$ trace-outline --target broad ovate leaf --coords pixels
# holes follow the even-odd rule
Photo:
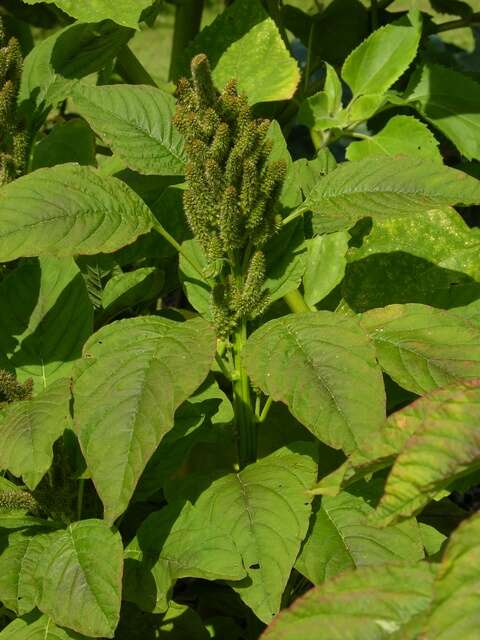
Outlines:
[[[143,611],[162,612],[167,609],[173,587],[177,579],[184,577],[199,578],[210,580],[222,579],[236,581],[246,577],[245,569],[240,555],[231,536],[225,534],[224,530],[206,524],[207,514],[189,503],[173,502],[160,511],[152,513],[141,525],[135,537],[129,544],[125,552],[124,598],[137,604]]]
[[[289,609],[282,611],[262,636],[262,640],[352,640],[386,640],[412,618],[428,609],[432,593],[433,574],[426,563],[418,563],[417,565],[387,564],[362,568],[344,573],[309,591],[295,602]]]
[[[292,414],[318,438],[332,447],[351,451],[378,429],[385,419],[385,398],[381,372],[376,362],[374,350],[367,336],[356,320],[339,314],[323,311],[298,315],[289,315],[268,322],[252,334],[247,343],[244,353],[244,362],[254,384],[268,395],[287,404]]]
[[[171,95],[157,88],[147,86],[117,85],[96,86],[83,83],[77,86],[73,92],[74,102],[79,112],[89,123],[93,129],[112,150],[115,155],[123,159],[128,167],[143,174],[158,175],[183,175],[185,159],[183,147],[183,138],[173,126],[171,121],[175,110],[175,100]]]
[[[426,637],[441,640],[475,640],[478,633],[478,604],[480,596],[480,578],[478,572],[480,560],[480,514],[475,514],[461,525],[452,535],[446,549],[438,570],[434,584],[434,594],[431,613],[425,627]]]
[[[72,258],[59,259],[45,256],[40,258],[25,261],[3,279],[0,285],[0,298],[2,302],[0,309],[0,360],[4,358],[8,361],[3,365],[16,370],[17,378],[22,381],[32,378],[35,391],[42,391],[56,380],[70,375],[74,360],[81,356],[83,344],[93,331],[93,310],[82,275]]]
[[[456,313],[418,304],[391,305],[381,309],[374,309],[363,314],[361,322],[363,327],[371,336],[376,348],[380,365],[400,386],[420,395],[425,392],[464,379],[472,379],[480,377],[480,328]]]
[[[86,636],[77,633],[71,630],[58,627],[48,615],[40,615],[34,613],[24,618],[17,618],[0,632],[0,640],[87,640]]]
[[[438,142],[425,124],[411,116],[399,115],[391,118],[380,132],[362,140],[351,143],[347,148],[346,155],[348,160],[360,160],[368,156],[375,156],[382,155],[393,157],[401,155],[410,156],[420,156],[430,161],[442,162],[442,157],[438,148]]]
[[[412,11],[405,18],[376,30],[348,56],[342,68],[342,77],[349,86],[355,96],[362,94],[384,93],[406,70],[415,57],[421,35],[421,17],[417,11]]]
[[[378,528],[368,522],[368,517],[374,510],[364,497],[345,491],[334,497],[324,496],[321,500],[317,500],[310,524],[309,532],[295,565],[296,569],[316,585],[348,569],[369,565],[421,560],[424,555],[418,524],[413,519],[388,528]]]
[[[79,364],[74,385],[75,413],[75,428],[94,483],[105,507],[105,517],[110,523],[125,510],[143,470],[164,436],[173,426],[174,412],[206,378],[215,354],[216,342],[212,327],[200,319],[181,323],[159,317],[145,316],[116,322],[103,328],[91,337],[84,349],[84,360]]]
[[[53,255],[58,257],[82,254],[109,253],[131,243],[139,236],[148,232],[152,227],[154,220],[151,212],[136,193],[123,182],[113,177],[102,176],[95,168],[73,164],[67,164],[48,168],[40,169],[14,181],[0,190],[0,261],[9,261],[21,257],[44,255]]]
[[[104,20],[111,20],[123,26],[127,27],[138,28],[141,15],[144,10],[152,5],[152,0],[122,0],[91,0],[78,2],[77,0],[25,0],[27,4],[36,4],[41,1],[45,1],[50,4],[54,4],[63,11],[77,19],[84,22],[94,22]]]
[[[402,411],[401,419],[414,427],[414,434],[406,441],[397,458],[388,477],[383,496],[372,519],[384,525],[410,516],[418,512],[435,496],[457,478],[480,467],[480,434],[479,430],[480,410],[480,385],[478,381],[439,389],[425,396]]]
[[[383,218],[401,214],[410,216],[421,215],[423,211],[440,206],[462,203],[466,205],[480,202],[480,181],[462,172],[419,157],[409,157],[389,158],[378,156],[344,163],[322,178],[311,192],[302,208],[313,211],[313,228],[318,233],[325,233],[349,228],[362,217]]]
[[[123,566],[123,548],[120,533],[114,533],[104,521],[92,519],[72,523],[64,530],[48,534],[49,543],[40,557],[36,573],[38,588],[37,605],[40,610],[51,617],[55,624],[67,627],[91,637],[102,637],[113,638],[118,623],[120,610]]]
[[[30,400],[24,400],[10,404],[0,416],[0,440],[2,444],[0,451],[0,469],[9,470],[14,476],[22,477],[29,490],[34,490],[50,467],[53,459],[53,444],[70,424],[70,380],[62,379],[51,384],[47,390]]]

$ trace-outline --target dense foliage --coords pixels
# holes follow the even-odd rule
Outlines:
[[[458,0],[430,0],[411,8],[399,1],[234,0],[229,2],[126,0],[0,0],[0,640],[134,639],[323,640],[477,640],[480,605],[480,515],[476,513],[480,462],[480,181],[479,6]],[[155,58],[143,58],[141,43],[154,34]],[[156,67],[171,43],[168,80]],[[163,43],[156,30],[173,17],[174,28]]]

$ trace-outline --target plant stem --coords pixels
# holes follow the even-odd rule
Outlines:
[[[117,57],[117,69],[122,78],[127,82],[131,84],[135,84],[148,85],[156,87],[157,85],[153,79],[143,66],[135,55],[126,44],[120,51]]]
[[[371,30],[374,31],[378,28],[379,21],[378,20],[378,0],[371,0]]]
[[[288,225],[291,222],[302,215],[307,211],[308,211],[308,208],[303,206],[304,205],[300,205],[300,206],[282,220],[281,225],[284,226]]]
[[[471,27],[475,26],[480,25],[480,12],[477,12],[466,18],[461,18],[453,20],[436,25],[433,30],[433,33],[439,33],[451,30],[467,27]]]
[[[284,295],[283,298],[292,312],[295,313],[307,313],[313,310],[308,306],[299,290],[297,289]]]
[[[177,76],[178,61],[182,59],[185,50],[198,33],[200,29],[202,16],[204,5],[204,0],[183,0],[176,5],[175,21],[170,64],[169,77],[170,80],[175,80]]]
[[[237,377],[233,383],[233,388],[235,421],[237,429],[239,460],[240,469],[256,460],[257,439],[256,424],[252,407],[249,380],[248,375],[242,363],[242,351],[247,338],[247,326],[246,319],[243,318],[240,325],[235,332],[233,342],[234,360]]]
[[[81,520],[83,507],[84,489],[85,485],[85,481],[84,479],[80,479],[78,488],[77,501],[77,512],[76,514],[77,520]]]
[[[171,235],[163,226],[158,220],[155,220],[153,227],[172,247],[176,249],[177,252],[183,256],[183,257],[190,265],[203,280],[204,275],[199,268],[190,258],[184,251],[181,246]]]
[[[272,404],[273,400],[271,396],[269,396],[266,401],[264,406],[258,418],[258,423],[263,423],[266,419],[268,415],[268,413]]]

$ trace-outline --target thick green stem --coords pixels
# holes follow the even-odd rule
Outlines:
[[[480,12],[477,12],[465,18],[462,18],[442,23],[435,25],[433,32],[436,33],[440,33],[452,30],[468,27],[472,27],[480,25]]]
[[[204,5],[204,0],[182,0],[177,3],[176,9],[174,31],[173,37],[169,75],[169,80],[176,80],[178,67],[178,62],[183,56],[185,49],[198,33],[200,29],[202,16]]]
[[[240,326],[237,329],[234,335],[233,346],[236,377],[233,383],[233,388],[235,421],[237,429],[239,460],[240,469],[256,460],[257,450],[257,430],[255,418],[252,406],[249,378],[242,362],[242,351],[247,338],[247,330],[246,319],[243,319]]]
[[[299,290],[297,289],[284,295],[283,298],[290,309],[294,313],[307,313],[313,310],[308,306]]]
[[[140,84],[144,85],[157,86],[153,79],[143,66],[135,55],[126,44],[120,51],[117,58],[117,69],[122,78],[127,82],[131,84]]]

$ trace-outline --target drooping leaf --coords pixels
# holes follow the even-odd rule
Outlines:
[[[110,523],[125,510],[146,464],[166,433],[172,428],[175,409],[191,395],[206,377],[214,356],[216,344],[212,328],[201,319],[179,323],[159,317],[139,317],[112,323],[94,334],[84,347],[84,360],[79,364],[74,385],[75,411],[75,426],[93,481],[105,507],[105,517]]]
[[[50,616],[55,623],[91,637],[102,636],[113,638],[115,629],[118,623],[120,609],[123,565],[123,548],[120,533],[114,533],[104,521],[92,519],[72,523],[65,530],[48,534],[49,542],[40,558],[36,573],[39,592],[37,598],[37,605],[40,610]]]
[[[77,633],[69,629],[64,629],[56,626],[50,617],[45,615],[38,616],[36,613],[23,618],[17,618],[7,626],[4,630],[0,632],[0,640],[87,640],[86,636]]]
[[[312,448],[303,442],[301,446],[282,449],[236,473],[224,476],[214,481],[201,494],[195,502],[195,508],[202,513],[203,523],[231,536],[241,554],[249,579],[241,583],[231,583],[232,587],[262,621],[270,621],[280,608],[282,594],[308,527],[311,499],[305,492],[316,476],[316,465],[309,454]]]
[[[175,100],[171,95],[157,88],[146,86],[120,85],[96,86],[83,83],[74,88],[73,95],[75,104],[79,112],[89,123],[94,130],[111,149],[113,153],[124,160],[128,167],[143,174],[160,175],[183,175],[185,159],[183,148],[183,138],[173,126],[171,120],[175,110]]]
[[[305,301],[310,305],[315,305],[333,290],[343,279],[347,262],[346,257],[350,235],[344,231],[315,237],[308,242],[307,264],[303,278],[304,294]]]
[[[182,242],[182,253],[180,254],[179,265],[180,278],[189,302],[201,315],[207,319],[211,319],[211,293],[213,285],[213,280],[205,275],[208,271],[208,263],[204,252],[199,242],[195,239],[189,239]]]
[[[480,97],[480,85],[470,77],[448,68],[435,64],[427,63],[418,69],[412,78],[407,93],[406,100],[427,120],[449,138],[467,159],[480,159],[480,115],[477,108],[478,101]]]
[[[414,58],[416,54],[421,35],[421,17],[417,11],[412,11],[405,17],[393,23],[376,30],[348,56],[342,68],[342,77],[350,87],[354,95],[377,93],[384,93],[406,70]]]
[[[73,119],[55,126],[47,136],[39,140],[33,147],[31,165],[32,170],[71,162],[75,162],[82,165],[95,165],[95,136],[89,126],[82,119]]]
[[[384,155],[394,157],[399,155],[414,156],[418,155],[426,159],[442,163],[442,157],[438,149],[438,143],[426,125],[411,116],[399,115],[391,118],[380,132],[366,139],[353,142],[347,147],[346,156],[348,160],[360,160],[368,156]]]
[[[480,467],[480,436],[478,427],[480,416],[480,385],[478,381],[439,389],[425,396],[409,407],[402,410],[402,420],[412,423],[415,430],[412,436],[407,440],[395,462],[386,483],[385,491],[374,516],[375,521],[387,524],[416,513],[443,489],[459,476]]]
[[[413,520],[407,521],[395,526],[382,529],[369,524],[367,518],[374,510],[364,497],[347,492],[341,492],[338,496],[332,497],[325,496],[318,500],[311,520],[309,532],[296,563],[296,569],[316,585],[348,569],[353,569],[357,567],[407,561],[411,562],[421,560],[424,556],[420,534],[417,523]]]
[[[326,176],[322,177],[305,202],[304,208],[314,212],[313,221],[314,230],[319,234],[349,228],[362,217],[383,218],[395,215],[421,215],[423,211],[440,206],[461,203],[466,205],[480,202],[480,182],[464,173],[425,159],[416,157],[387,158],[383,157],[367,158],[342,164]]]
[[[0,469],[9,470],[16,477],[22,477],[28,488],[34,490],[50,467],[53,459],[53,445],[70,423],[69,403],[70,399],[70,383],[68,379],[62,379],[51,384],[46,391],[36,396],[32,399],[13,403],[6,408],[4,414],[0,416],[0,438],[2,445],[0,452]]]
[[[366,335],[355,320],[338,314],[323,311],[298,315],[289,315],[266,323],[249,338],[244,353],[245,365],[255,385],[268,395],[287,404],[292,414],[318,438],[332,447],[351,451],[381,425],[385,417],[384,390],[380,371],[376,363],[374,351]]]
[[[264,286],[269,292],[271,302],[277,300],[287,293],[298,287],[300,283],[305,270],[306,256],[306,248],[303,225],[301,221],[295,221],[284,228],[268,242],[265,248],[266,262],[266,278]]]
[[[184,577],[193,577],[211,580],[240,580],[246,576],[241,557],[231,536],[225,535],[225,530],[206,524],[209,515],[189,503],[173,502],[159,511],[153,513],[142,523],[135,537],[125,551],[124,597],[130,601],[135,602],[143,611],[162,612],[167,609],[173,587],[177,579]]]
[[[141,199],[124,183],[116,178],[103,176],[93,168],[72,164],[68,164],[38,170],[14,181],[0,190],[0,261],[9,261],[21,257],[44,255],[66,256],[112,252],[132,242],[139,236],[149,231],[153,223],[153,216]]]
[[[431,613],[425,625],[424,630],[428,636],[440,640],[454,640],[460,638],[467,640],[475,640],[478,629],[478,603],[480,588],[480,581],[477,569],[480,559],[480,514],[476,514],[462,524],[452,535],[440,564],[434,584],[434,594]]]
[[[164,273],[154,267],[144,267],[132,271],[113,276],[107,283],[102,294],[102,305],[107,315],[111,317],[121,311],[129,308],[146,301],[152,300],[158,297],[162,289],[164,282]]]
[[[321,637],[327,640],[387,640],[391,635],[415,616],[428,609],[432,593],[433,574],[425,562],[415,565],[383,565],[368,567],[346,572],[309,591],[295,602],[290,609],[283,610],[262,636],[262,640],[317,640]]]
[[[81,21],[86,22],[94,22],[104,20],[111,20],[123,26],[127,27],[138,28],[138,24],[143,10],[152,5],[152,0],[137,0],[133,2],[130,0],[116,0],[113,2],[110,0],[88,0],[88,2],[79,2],[76,0],[24,0],[28,4],[35,4],[42,1],[56,5],[62,10]]]
[[[425,392],[464,379],[472,379],[480,377],[480,329],[455,313],[417,304],[406,305],[391,305],[382,309],[376,309],[366,312],[362,317],[362,326],[371,336],[377,351],[377,356],[381,366],[400,386],[420,395]]]
[[[93,310],[79,269],[71,258],[60,259],[49,257],[23,262],[0,283],[0,351],[7,361],[8,367],[15,368],[19,381],[33,379],[35,391],[43,390],[56,380],[69,375],[75,359],[81,356],[82,346],[93,330]]]

